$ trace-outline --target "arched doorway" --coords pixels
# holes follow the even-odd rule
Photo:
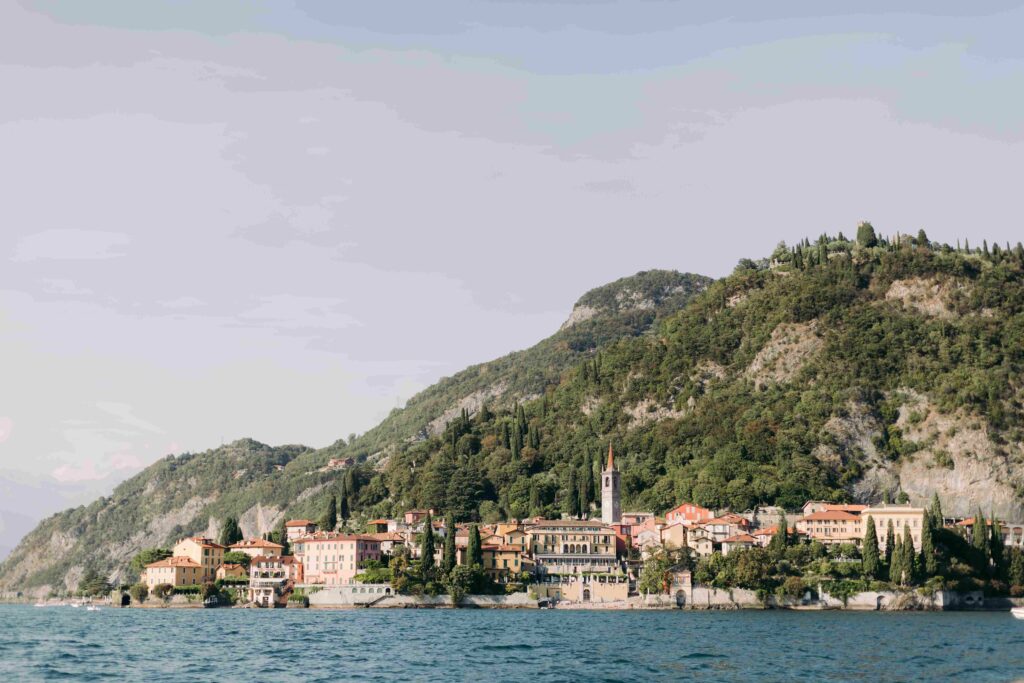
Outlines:
[[[591,592],[589,588],[583,590],[583,601],[590,601],[591,599]]]
[[[683,608],[686,602],[685,593],[683,590],[678,590],[675,595],[675,600],[677,607]]]

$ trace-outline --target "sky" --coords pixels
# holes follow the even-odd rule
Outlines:
[[[816,2],[697,3],[616,0],[397,2],[167,2],[42,0],[0,3],[0,515],[0,556],[42,516],[88,501],[166,454],[199,451],[239,438],[320,446],[366,430],[421,389],[459,369],[530,345],[556,330],[585,290],[641,270],[661,267],[722,277],[742,258],[766,256],[779,241],[846,231],[867,218],[884,233],[926,231],[933,240],[1022,240],[1021,186],[1024,174],[1024,7],[1015,2],[861,2],[851,11]]]

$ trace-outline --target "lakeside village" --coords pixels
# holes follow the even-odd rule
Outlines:
[[[332,504],[320,525],[309,520],[288,520],[280,533],[226,544],[195,536],[178,541],[171,550],[144,550],[138,558],[163,557],[141,565],[141,582],[122,589],[122,606],[206,605],[229,604],[265,607],[418,606],[465,605],[523,607],[857,607],[867,609],[943,608],[1000,604],[1008,608],[1024,591],[1024,524],[985,520],[980,513],[969,519],[944,518],[937,497],[928,508],[902,504],[863,505],[808,501],[798,513],[765,506],[749,512],[716,511],[684,502],[661,517],[649,512],[620,512],[620,475],[610,446],[602,478],[601,519],[531,519],[493,524],[459,524],[437,517],[434,510],[410,510],[400,519],[377,519],[367,522],[365,533],[336,532],[337,516]]]

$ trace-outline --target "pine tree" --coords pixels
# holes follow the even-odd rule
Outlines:
[[[467,561],[470,566],[483,566],[483,558],[480,534],[478,525],[474,523],[470,528],[467,550]]]
[[[933,537],[935,526],[935,522],[930,512],[926,512],[925,517],[924,524],[922,529],[920,563],[925,579],[928,579],[937,576],[939,572],[938,564],[938,560],[935,554],[934,540]]]
[[[320,529],[323,531],[334,531],[337,525],[337,501],[336,496],[332,495],[329,499],[326,510],[320,522]]]
[[[236,518],[232,517],[228,517],[225,521],[220,536],[219,541],[220,545],[227,546],[237,543],[244,539]]]
[[[435,548],[435,539],[433,529],[433,524],[431,515],[427,513],[424,523],[424,529],[421,535],[420,556],[420,566],[422,575],[425,580],[430,577],[435,566],[434,556]]]
[[[986,521],[979,507],[972,524],[972,546],[979,550],[983,551],[987,550],[988,542],[987,528]]]
[[[941,528],[944,522],[944,519],[940,501],[936,491],[932,497],[930,513],[931,520],[935,528]]]
[[[865,576],[871,578],[877,578],[879,573],[879,555],[878,540],[874,522],[872,516],[869,515],[865,521],[866,529],[863,545],[862,558],[862,571]]]
[[[449,513],[446,518],[445,525],[445,533],[442,563],[440,568],[443,575],[448,576],[452,570],[456,565],[456,529],[453,515]]]

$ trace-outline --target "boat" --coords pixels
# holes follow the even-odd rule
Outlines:
[[[47,607],[47,603],[44,602],[34,603],[34,607]]]
[[[100,611],[101,607],[94,605],[90,605],[85,609],[88,611]]]
[[[220,603],[216,595],[211,595],[204,600],[203,604],[204,608],[216,608],[220,606]]]
[[[1018,619],[1024,619],[1024,607],[1013,607],[1010,611],[1012,616]]]

